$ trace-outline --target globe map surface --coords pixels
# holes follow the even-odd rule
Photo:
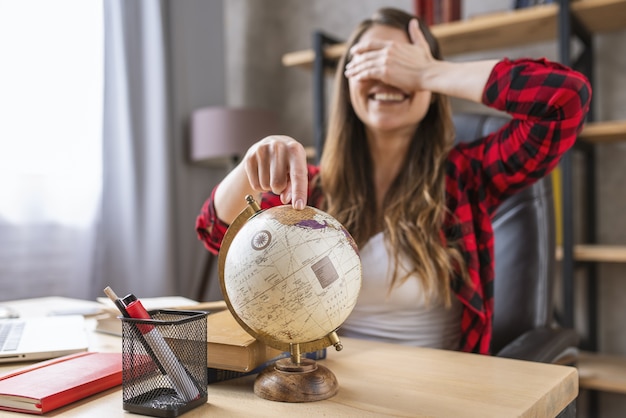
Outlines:
[[[342,324],[355,306],[361,285],[361,265],[356,244],[345,228],[334,218],[320,210],[310,207],[296,211],[289,204],[261,211],[249,219],[235,235],[226,255],[223,278],[223,286],[232,309],[245,324],[256,333],[256,337],[271,345],[273,341],[290,344],[303,343],[320,339],[336,329]]]

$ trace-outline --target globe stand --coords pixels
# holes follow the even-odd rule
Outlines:
[[[269,366],[258,375],[254,384],[254,393],[258,396],[268,400],[284,402],[309,402],[327,399],[335,395],[338,390],[338,383],[334,374],[327,368],[310,359],[300,359],[300,363],[295,363],[292,358],[278,360],[274,365]]]
[[[330,370],[311,359],[303,358],[300,351],[311,352],[332,346],[339,352],[342,347],[336,331],[354,306],[361,286],[361,266],[356,243],[345,228],[332,216],[310,206],[297,211],[288,204],[263,210],[250,194],[246,198],[247,205],[231,223],[224,236],[218,258],[218,268],[221,290],[228,308],[241,327],[253,337],[273,348],[291,353],[289,358],[279,360],[258,374],[254,384],[254,393],[264,399],[283,402],[311,402],[330,398],[338,392],[338,381]],[[321,319],[314,330],[303,329],[304,322],[286,320],[292,316],[304,316]],[[309,296],[325,303],[316,303],[318,311],[305,308],[300,298]],[[295,244],[294,253],[287,257],[274,257],[277,248],[289,247],[290,243]],[[311,245],[298,245],[299,240],[306,242],[322,240],[319,250],[310,254]],[[238,294],[236,306],[231,301],[231,292],[239,292],[242,286],[250,290],[243,296]],[[288,306],[276,313],[274,307],[280,300]],[[269,277],[280,277],[279,281],[266,288],[269,284]],[[336,304],[330,316],[325,302]],[[327,335],[321,335],[318,327],[323,323]],[[305,342],[293,342],[301,338]],[[327,248],[335,249],[328,253]]]

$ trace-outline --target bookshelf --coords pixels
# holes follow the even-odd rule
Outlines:
[[[556,39],[558,34],[557,18],[558,14],[558,5],[553,3],[529,8],[496,13],[433,26],[431,30],[438,40],[444,56],[520,46]],[[626,0],[582,0],[571,4],[572,14],[592,33],[600,33],[623,29],[626,25]],[[309,49],[285,54],[282,58],[282,65],[292,67],[312,68],[316,51]],[[325,48],[324,55],[327,60],[336,62],[345,50],[345,44],[339,43]]]
[[[569,3],[570,17],[566,30],[562,29],[559,4],[555,3],[473,17],[469,19],[431,26],[432,32],[439,40],[444,56],[448,56],[527,45],[550,40],[561,40],[560,48],[564,48],[573,32],[581,32],[590,45],[593,35],[626,29],[626,0],[580,0]],[[583,352],[579,359],[580,387],[585,389],[606,391],[626,394],[626,357],[610,357],[594,352]],[[573,238],[564,241],[563,247],[557,248],[557,258],[565,264],[594,266],[598,263],[626,263],[626,246],[595,244],[595,228],[591,225],[590,243],[573,245]],[[593,147],[616,142],[626,142],[626,121],[588,122],[579,138],[589,169],[594,169]],[[281,58],[284,66],[313,70],[315,79],[323,78],[328,69],[333,67],[346,48],[345,44],[338,43],[318,48],[326,66],[315,66],[316,51],[312,49],[287,53]],[[573,283],[573,271],[564,273],[564,282]],[[571,193],[567,197],[564,186],[564,202],[571,205]],[[316,103],[318,114],[323,113],[323,103]],[[595,315],[591,313],[590,327],[595,328]],[[572,304],[574,299],[569,295],[564,302]],[[595,283],[595,273],[591,273],[590,282]],[[590,224],[595,224],[596,219],[587,219]],[[571,181],[571,173],[567,173],[567,181]],[[588,201],[595,205],[592,195]],[[594,307],[597,302],[589,300]],[[593,290],[592,297],[598,292]],[[587,190],[594,189],[588,185]]]

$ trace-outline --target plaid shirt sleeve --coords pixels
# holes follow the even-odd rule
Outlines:
[[[512,121],[494,134],[480,141],[458,147],[459,151],[467,154],[474,164],[475,173],[484,179],[485,204],[491,214],[502,200],[548,174],[558,163],[561,157],[574,143],[583,125],[584,118],[588,110],[591,96],[591,87],[583,75],[560,64],[543,59],[537,60],[523,59],[512,61],[504,59],[494,67],[483,93],[483,101],[486,105],[508,113],[513,117]]]
[[[494,264],[494,242],[491,215],[504,199],[546,175],[558,164],[560,158],[574,143],[589,107],[591,88],[584,75],[558,64],[543,60],[504,60],[495,65],[484,90],[483,103],[513,116],[511,122],[495,133],[470,143],[458,144],[448,155],[446,194],[451,215],[446,221],[446,236],[460,243],[472,285],[467,285],[457,278],[452,285],[458,297],[464,304],[461,326],[461,350],[489,354],[492,328]]]
[[[213,189],[210,197],[204,203],[200,213],[197,217],[195,226],[198,239],[202,241],[206,249],[216,255],[219,251],[222,240],[228,228],[228,224],[219,219],[216,213],[214,202],[214,197],[217,186]],[[319,193],[312,185],[314,177],[318,174],[319,168],[309,164],[308,169],[309,186],[308,201],[308,205],[314,205],[318,202],[312,202],[312,200],[316,200]],[[279,195],[271,193],[263,193],[260,204],[262,209],[266,209],[272,207],[282,205]]]

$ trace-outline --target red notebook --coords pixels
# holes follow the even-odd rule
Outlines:
[[[78,400],[121,384],[122,380],[122,358],[121,353],[110,353],[84,352],[37,363],[9,373],[0,377],[0,409],[35,414],[43,414]]]

